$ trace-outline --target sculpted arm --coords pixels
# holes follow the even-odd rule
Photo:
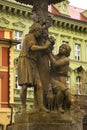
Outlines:
[[[32,51],[38,51],[47,49],[50,45],[51,43],[48,41],[47,40],[45,44],[41,46],[37,45],[32,45],[31,48]]]
[[[50,45],[51,44],[50,41],[47,40],[44,45],[40,46],[36,43],[35,37],[33,35],[29,35],[26,40],[26,41],[28,44],[29,48],[33,51],[35,51],[46,50]]]
[[[68,63],[69,63],[69,58],[67,57],[62,58],[64,59],[60,59],[56,60],[54,56],[50,53],[49,56],[49,58],[53,65],[54,63],[55,66],[59,66],[64,65]]]

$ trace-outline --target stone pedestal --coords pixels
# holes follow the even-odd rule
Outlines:
[[[78,128],[76,128],[76,126],[70,123],[71,124],[65,123],[59,123],[45,124],[41,124],[37,123],[39,124],[25,123],[21,123],[23,124],[18,124],[13,126],[9,126],[8,129],[11,130],[78,130]]]
[[[8,130],[78,130],[78,126],[74,121],[73,116],[70,115],[73,115],[69,112],[62,114],[58,112],[44,113],[31,113],[25,112],[27,113],[21,113],[23,114],[16,115],[15,120],[15,124],[11,126],[8,127]]]

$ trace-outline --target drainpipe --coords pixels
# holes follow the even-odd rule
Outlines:
[[[9,101],[10,97],[10,50],[12,46],[12,41],[10,39],[9,42],[10,45],[8,49],[8,106],[11,110],[11,114],[10,123],[9,125],[12,125],[12,121],[13,111],[13,107],[10,103],[10,99]]]
[[[13,107],[11,103],[10,105],[9,98],[10,100],[9,94],[10,96],[10,50],[12,46],[13,41],[15,43],[16,43],[20,44],[21,42],[17,40],[16,42],[16,40],[14,41],[10,40],[8,41],[10,45],[8,49],[8,106],[11,110],[11,114],[10,123],[7,125],[6,130],[8,130],[8,126],[12,125],[12,121],[13,111]]]

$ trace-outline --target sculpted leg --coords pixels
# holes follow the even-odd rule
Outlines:
[[[59,104],[63,104],[61,105],[63,109],[67,109],[71,108],[73,101],[72,95],[71,94],[69,90],[66,86],[67,85],[59,81],[53,79],[52,81],[52,85],[56,87],[58,87],[59,90],[56,96],[56,100],[58,101],[55,101]],[[60,107],[59,108],[61,111]]]
[[[72,104],[73,106],[73,101],[74,101],[73,97],[68,88],[67,90],[66,88],[65,93],[66,99],[67,105],[66,103],[67,106],[65,107],[70,108],[71,106]]]
[[[22,106],[22,111],[26,111],[26,102],[27,90],[27,86],[25,85],[23,85],[20,91],[20,95]]]
[[[36,87],[34,87],[34,109],[37,109],[38,105],[36,92]]]
[[[36,95],[38,106],[39,111],[48,112],[50,112],[44,107],[43,102],[43,92],[41,82],[38,82],[36,88]]]

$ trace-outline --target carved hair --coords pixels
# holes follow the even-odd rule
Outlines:
[[[33,23],[35,24],[31,25],[29,32],[30,33],[31,33],[38,30],[42,30],[42,26],[38,23]]]
[[[66,49],[66,54],[69,55],[70,55],[71,49],[71,47],[67,44],[63,44],[58,48],[63,47],[67,48]]]

